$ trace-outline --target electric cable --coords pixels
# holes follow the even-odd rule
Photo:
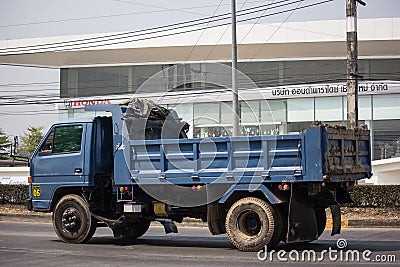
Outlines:
[[[113,38],[109,38],[100,42],[106,42],[108,43],[98,44],[99,40],[80,43],[79,45],[90,44],[86,46],[80,47],[78,49],[83,49],[97,47],[119,44],[130,42],[134,42],[158,38],[199,31],[201,30],[224,26],[231,24],[229,22],[202,28],[197,28],[188,30],[184,30],[186,28],[206,24],[207,20],[202,22],[190,25],[176,27],[171,30],[183,29],[183,31],[170,33],[165,33],[165,26],[160,26],[163,28],[154,32],[143,33],[144,30],[139,31],[140,33],[135,36],[126,36],[130,32],[115,34]],[[0,53],[1,54],[18,53],[25,52],[32,52],[37,50],[50,49],[55,49],[50,51],[54,52],[75,50],[77,48],[68,48],[56,50],[59,48],[76,45],[78,44],[68,44],[75,41],[65,41],[66,44],[62,46],[57,45],[64,42],[58,42],[50,44],[44,44],[21,47],[8,48],[0,49],[0,51],[8,51]],[[143,35],[154,34],[156,33],[161,33],[161,35],[145,37],[137,39],[112,42],[117,40],[142,36]],[[326,3],[335,0],[325,0],[298,8],[297,9],[307,8]],[[258,10],[250,10],[255,8],[244,9],[248,13],[238,14],[238,16],[244,16],[259,12],[263,9],[258,8]],[[295,9],[288,9],[262,16],[263,17],[281,14],[293,11]],[[272,7],[266,7],[270,9],[291,5],[294,3],[305,1],[306,0],[296,0],[296,1]],[[256,17],[254,17],[238,20],[238,23],[254,20]],[[82,39],[80,40],[86,41],[92,39],[99,39],[111,36],[104,36]],[[227,18],[219,19],[215,19],[214,17],[213,22],[224,20]],[[283,0],[281,1],[274,4],[290,1],[288,0]],[[43,46],[54,46],[52,47],[40,48]],[[115,37],[117,35],[124,35],[119,37]],[[200,19],[202,20],[206,20],[211,18]],[[89,45],[96,42],[96,45]],[[22,48],[32,48],[27,50]],[[222,15],[216,15],[215,17],[221,16]],[[226,14],[222,14],[223,16],[227,16]],[[176,24],[183,24],[184,22]]]

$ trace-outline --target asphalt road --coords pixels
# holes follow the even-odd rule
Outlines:
[[[142,237],[136,240],[133,244],[124,246],[117,244],[112,238],[112,232],[106,228],[97,229],[95,236],[86,244],[67,244],[59,241],[53,230],[52,225],[47,223],[5,222],[3,220],[0,224],[0,266],[30,266],[34,267],[51,266],[176,266],[265,266],[286,265],[309,266],[310,262],[316,266],[322,265],[347,266],[360,264],[381,265],[400,265],[400,229],[395,228],[353,229],[344,229],[340,236],[331,237],[327,229],[321,237],[320,240],[298,246],[281,244],[272,253],[246,253],[236,250],[229,241],[226,235],[216,236],[211,236],[206,228],[181,227],[178,234],[165,235],[162,227],[153,227]],[[361,261],[354,261],[348,250],[357,251]],[[341,245],[336,243],[339,238],[343,239]],[[347,246],[340,250],[338,246],[342,247],[347,241]],[[392,261],[383,263],[377,260]],[[314,254],[309,251],[315,251],[315,259]],[[396,257],[396,262],[392,262]]]

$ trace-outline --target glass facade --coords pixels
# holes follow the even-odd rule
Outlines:
[[[230,64],[196,63],[182,64],[139,65],[131,66],[70,68],[61,70],[61,98],[71,98],[116,95],[127,95],[137,92],[140,87],[141,93],[154,92],[172,91],[178,94],[188,93],[192,90],[213,90],[226,88],[230,80],[230,73],[223,68]],[[296,133],[306,128],[315,120],[331,124],[346,124],[346,96],[337,96],[292,98],[271,100],[260,99],[241,101],[240,106],[241,131],[243,135],[264,135]],[[300,61],[256,62],[238,63],[239,70],[249,77],[253,84],[247,80],[239,81],[242,89],[258,87],[274,87],[283,85],[345,82],[345,60],[304,60]],[[367,125],[372,130],[373,148],[373,159],[381,159],[400,156],[400,94],[372,94],[359,96],[359,123]],[[174,104],[168,104],[168,108],[174,108],[181,117],[191,125],[188,137],[217,137],[230,135],[232,130],[232,102],[215,98],[206,103],[193,102]],[[367,81],[381,80],[400,81],[400,59],[364,59],[359,62],[359,74]],[[71,109],[59,112],[62,117],[77,117],[85,115],[81,109]],[[156,73],[161,77],[160,84],[154,83],[147,87],[142,84]]]
[[[61,69],[61,98],[67,98],[101,96],[113,94],[127,94],[136,92],[141,85],[156,73],[163,78],[163,84],[159,85],[162,90],[186,91],[196,89],[202,90],[219,88],[230,80],[230,73],[223,68],[224,64],[230,67],[230,63],[217,64],[213,63],[188,63],[186,64],[167,64],[124,66],[67,68]],[[241,83],[242,88],[252,88],[254,84],[260,88],[296,84],[305,84],[325,82],[344,82],[346,78],[346,69],[345,60],[303,60],[299,61],[286,61],[244,62],[238,63],[238,69],[255,83],[250,85],[246,80]],[[365,80],[400,80],[400,59],[365,59],[359,61],[359,75]]]
[[[241,103],[241,135],[264,135],[292,133],[298,133],[306,128],[316,120],[333,125],[337,124],[346,125],[346,97],[305,98],[280,100],[270,100],[250,101]],[[386,96],[375,95],[371,96],[361,96],[359,103],[359,125],[365,124],[372,130],[373,148],[373,159],[382,159],[400,156],[400,113],[400,109],[396,101],[400,102],[400,93]],[[176,109],[179,115],[192,126],[189,136],[198,137],[207,137],[230,136],[232,129],[232,111],[230,102],[219,102],[217,103],[198,103],[179,105],[169,105],[168,108]],[[383,114],[381,109],[376,107],[384,98],[391,98],[391,101],[384,102],[384,108],[391,111]],[[269,105],[265,110],[263,105]],[[378,112],[374,112],[375,107]]]

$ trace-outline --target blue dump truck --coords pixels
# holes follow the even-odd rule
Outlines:
[[[280,242],[293,243],[310,242],[319,238],[326,226],[326,209],[330,208],[333,220],[332,235],[340,233],[341,225],[339,204],[352,202],[349,192],[357,180],[371,177],[370,135],[368,130],[362,128],[350,129],[338,126],[332,127],[316,123],[299,134],[188,139],[186,135],[189,125],[180,119],[175,112],[155,105],[148,101],[137,99],[123,105],[105,105],[87,106],[85,110],[110,112],[112,116],[99,116],[89,119],[76,119],[63,123],[56,123],[49,130],[30,159],[29,198],[26,203],[29,210],[53,213],[52,218],[55,231],[60,239],[69,243],[84,243],[93,236],[97,227],[111,227],[115,239],[125,242],[140,237],[148,230],[151,221],[158,221],[164,226],[166,233],[177,232],[176,222],[180,222],[187,217],[200,219],[208,223],[209,230],[214,235],[226,233],[234,246],[243,251],[258,251],[266,246],[271,249]]]

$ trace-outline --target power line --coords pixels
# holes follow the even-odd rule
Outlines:
[[[0,28],[5,27],[13,27],[26,26],[43,24],[56,23],[74,21],[90,20],[116,17],[136,15],[149,14],[156,13],[173,12],[177,11],[180,12],[191,13],[197,15],[206,15],[204,14],[190,11],[194,9],[199,9],[211,7],[215,7],[217,5],[210,5],[196,6],[181,8],[169,8],[147,5],[140,3],[135,2],[123,1],[113,0],[116,2],[126,3],[152,7],[155,8],[159,8],[163,10],[145,11],[126,13],[122,13],[110,15],[95,16],[75,18],[62,19],[58,20],[52,20],[32,22],[23,23],[15,24],[0,25]],[[251,3],[265,3],[265,1],[252,1]],[[228,5],[227,3],[222,5]]]
[[[46,86],[50,84],[57,84],[60,82],[56,81],[52,81],[50,82],[38,82],[22,83],[14,83],[4,84],[0,84],[0,87],[6,86],[8,87],[17,86],[15,87],[24,86],[30,86],[34,85],[37,86],[46,85]]]
[[[121,33],[111,34],[103,36],[94,37],[75,40],[34,45],[0,49],[0,52],[5,53],[30,52],[43,49],[54,49],[76,45],[82,45],[100,42],[108,42],[122,39],[138,37],[152,34],[163,33],[159,36],[152,36],[134,40],[121,41],[112,43],[92,45],[78,48],[87,48],[124,43],[129,42],[133,42],[151,39],[198,31],[203,29],[193,29],[180,32],[165,34],[165,31],[170,30],[177,30],[201,25],[209,23],[209,21],[214,22],[222,21],[228,19],[229,19],[230,13],[222,13],[224,14],[215,15],[213,19],[209,17],[198,19],[182,22],[141,30]],[[267,7],[271,4],[262,5],[258,7],[247,8],[238,12],[238,16],[245,16],[259,12],[265,7],[269,9],[278,8],[293,4],[292,2],[271,7]],[[230,24],[230,22],[217,25],[205,27],[206,29],[228,25]],[[290,10],[273,13],[273,15],[289,12]],[[249,18],[237,22],[246,22],[255,18]],[[291,0],[283,0],[281,1],[274,4],[289,2]],[[71,49],[57,50],[51,50],[54,51],[67,51],[75,48],[69,48]],[[310,7],[320,3],[317,3],[305,7]],[[296,0],[300,2],[305,0]]]
[[[82,48],[86,48],[104,46],[115,44],[119,44],[128,42],[132,42],[150,39],[158,38],[162,37],[169,36],[186,33],[188,32],[192,32],[200,30],[205,30],[203,29],[193,29],[195,30],[191,30],[177,33],[151,37],[147,38],[138,39],[112,43],[94,45],[92,46],[80,47]],[[302,7],[303,8],[309,7],[320,4],[329,2],[334,0],[329,0],[331,1],[325,1]],[[297,9],[288,10],[274,13],[269,15],[274,15],[287,12],[296,10],[302,8],[295,8]],[[220,25],[213,26],[209,27],[206,27],[205,29],[222,26],[228,24],[222,24]],[[253,19],[255,18],[250,18],[248,19],[242,20],[239,22],[248,21]],[[59,50],[60,51],[66,51],[73,50],[73,48],[69,49]],[[261,16],[257,18],[260,19],[260,17],[264,17],[266,16]],[[120,37],[122,38],[118,38],[118,39],[125,38],[127,37]],[[282,23],[278,29],[282,27]],[[104,36],[102,37],[95,37],[98,38],[103,38]],[[14,49],[19,49],[17,48],[11,48]],[[45,45],[47,44],[43,44],[41,45]],[[293,4],[293,3],[294,2],[290,3]],[[112,40],[107,40],[110,41]]]
[[[287,70],[299,68],[302,68],[306,66],[315,67],[319,67],[328,65],[333,64],[339,62],[336,60],[325,60],[325,62],[308,61],[306,60],[304,64],[289,67],[279,68],[262,69],[262,71],[258,72],[259,74],[277,71],[280,70]],[[39,86],[45,86],[53,84],[59,85],[63,82],[59,82],[55,81],[53,82],[45,82],[37,83],[39,82],[20,83],[0,84],[0,87],[16,87]],[[49,88],[33,89],[24,89],[4,91],[3,89],[0,93],[5,92],[28,92],[57,90],[61,89],[59,87]],[[364,74],[384,75],[393,76],[399,76],[400,72],[393,71],[389,73],[387,72],[375,72],[361,73]],[[85,80],[85,82],[80,82],[77,84],[82,85],[90,84],[93,82],[104,82],[108,80],[102,79],[97,79],[95,80]],[[239,70],[248,66],[246,64],[243,68],[242,65],[248,62],[238,62],[239,67],[238,68]],[[279,61],[266,61],[266,63],[276,63]],[[248,64],[255,63],[265,63],[262,61],[258,62],[254,62],[254,61]],[[202,64],[215,64],[213,63],[209,63],[199,63]],[[250,72],[246,72],[246,74],[255,74]],[[79,87],[82,88],[93,88],[91,87]],[[343,64],[345,64],[344,59],[343,60]],[[206,72],[202,71],[205,73],[209,73],[211,72]],[[143,78],[149,78],[147,77],[140,77]],[[141,64],[137,66],[142,66]],[[360,60],[361,62],[364,60]]]
[[[249,61],[246,65],[247,66],[258,54],[262,49],[272,38],[286,22],[290,17],[293,13],[299,9],[301,9],[300,4],[301,6],[302,2],[303,1],[299,2],[296,8],[292,10],[282,23],[281,23],[279,27],[275,29],[275,30],[266,41],[262,45],[257,51],[253,57]],[[324,4],[325,3],[333,1],[334,0],[327,0],[329,1],[324,1]],[[323,2],[319,2],[322,3],[323,3]]]
[[[340,78],[336,78],[337,81],[346,81],[345,73],[333,72],[325,72],[321,74],[303,73],[296,72],[296,75],[292,75],[283,77],[275,77],[273,78],[265,77],[266,80],[251,78],[255,76],[266,76],[273,75],[273,72],[280,70],[290,70],[308,67],[309,68],[319,68],[331,65],[332,62],[322,62],[315,64],[303,64],[285,68],[267,69],[263,69],[262,71],[242,73],[256,84],[261,84],[265,82],[269,83],[273,83],[282,79],[293,82],[294,81],[301,81],[308,80],[316,76],[321,77],[327,77],[331,76],[336,77],[342,77]],[[4,91],[0,92],[0,100],[10,100],[23,99],[27,97],[35,97],[43,99],[54,96],[59,97],[59,94],[41,94],[37,95],[29,94],[21,94],[24,90],[9,91],[17,94],[11,95],[1,95]],[[379,72],[375,73],[370,72],[366,73],[359,73],[368,76],[367,80],[370,81],[394,78],[399,78],[400,72],[387,73]],[[127,91],[128,85],[122,86],[118,84],[116,85],[108,85],[100,86],[96,85],[88,86],[79,86],[79,90],[105,89],[109,89],[112,91],[117,88],[126,89]],[[219,73],[203,71],[202,74],[216,74],[220,76],[229,76],[231,73]],[[246,85],[247,83],[240,82],[241,85]],[[177,77],[183,77],[186,75],[179,75]],[[47,89],[42,89],[38,91],[44,91]],[[163,83],[157,85],[165,85]],[[380,77],[384,75],[384,78]],[[84,83],[88,85],[90,83]],[[123,93],[129,93],[128,91]]]
[[[83,47],[79,47],[79,49],[88,48],[99,47],[125,43],[141,41],[153,39],[164,37],[168,37],[186,33],[194,32],[199,31],[204,29],[204,28],[201,28],[197,29],[193,29],[180,32],[164,34],[158,36],[146,37],[139,39],[122,41],[114,42],[103,44],[91,45]],[[335,0],[325,0],[327,1],[323,1],[305,6],[286,10],[277,12],[262,16],[262,17],[266,17],[285,13],[297,10],[311,7],[329,2],[333,1]],[[223,26],[230,25],[230,22],[225,23],[217,25],[205,27],[206,30],[207,29]],[[68,49],[52,50],[50,51],[55,52],[70,51],[76,49],[74,48],[66,48]],[[250,21],[254,19],[254,17],[251,17],[251,18],[239,20],[238,23]],[[258,11],[254,11],[244,15],[252,14],[250,13],[260,12]],[[116,39],[110,39],[112,40],[108,40],[108,41],[112,41]],[[300,1],[305,1],[303,0],[297,0]],[[115,38],[118,39],[122,39],[120,38]]]
[[[168,12],[181,11],[186,13],[190,13],[196,15],[200,15],[204,16],[206,14],[189,11],[186,9],[180,9],[170,8],[168,9],[161,10],[147,11],[133,12],[127,13],[122,13],[109,15],[93,16],[89,17],[73,18],[66,19],[52,20],[45,21],[33,22],[14,24],[0,25],[0,28],[25,26],[55,23],[67,22],[74,21],[90,20],[97,19],[109,18],[125,16],[140,15],[146,14],[161,13]],[[191,9],[195,9],[197,7],[195,7]]]
[[[155,6],[144,4],[136,2],[127,1],[119,0],[115,0],[113,1],[118,2],[130,4],[136,4],[151,7],[166,9],[165,7]],[[200,6],[193,6],[182,8],[182,10],[192,9],[194,8],[196,9],[213,7],[217,7],[219,5],[204,5]],[[259,1],[247,1],[247,0],[243,2],[237,2],[238,5],[243,5],[247,3],[263,3],[267,2],[265,0]],[[230,6],[230,3],[226,3],[228,4],[222,4],[219,6]],[[268,0],[270,1],[272,0]]]
[[[238,69],[242,71],[245,75],[259,74],[259,75],[271,73],[281,70],[282,71],[290,70],[307,67],[310,68],[319,68],[327,66],[338,63],[341,63],[341,61],[333,60],[326,60],[322,61],[301,61],[306,63],[296,64],[292,66],[271,68],[267,69],[265,68],[252,72],[245,70],[249,64],[256,63],[260,64],[264,63],[263,61],[259,62],[239,62]],[[110,87],[114,88],[128,86],[124,83],[121,84],[121,80],[115,81],[119,84],[111,85],[110,84],[101,86],[92,84],[96,82],[101,83],[107,82],[109,80],[101,79],[94,79],[92,80],[87,80],[78,82],[79,89],[92,89],[94,85],[97,88],[106,88]],[[52,88],[48,87],[49,88],[33,89],[20,89],[14,90],[0,91],[0,93],[6,93],[10,92],[15,93],[23,92],[48,91],[52,91],[59,90],[59,87]],[[362,74],[367,75],[376,75],[393,76],[397,77],[400,73],[399,71],[393,71],[391,72],[362,72]],[[230,75],[230,73],[220,73],[205,71],[200,72],[204,74],[209,74]],[[32,86],[37,83],[26,83],[24,84],[9,84],[9,85],[28,86]],[[144,76],[142,77],[135,77],[137,78],[145,79],[149,78]],[[271,62],[264,62],[267,63],[277,63],[277,61],[273,61]],[[2,84],[1,86],[7,87],[8,84]],[[199,63],[202,64],[214,64],[212,63]],[[122,81],[126,80],[128,78],[123,78]],[[183,76],[185,75],[179,75],[177,77]],[[45,83],[42,85],[46,85]],[[89,85],[91,86],[84,86]]]
[[[193,51],[197,45],[203,35],[205,31],[205,28],[201,33],[197,39],[196,43],[192,46],[191,50],[187,56],[186,55],[185,63],[187,60],[191,55]],[[221,0],[219,3],[219,4],[215,10],[209,21],[207,22],[206,27],[208,27],[210,22],[211,22],[211,19],[215,17],[216,13],[224,0]],[[113,0],[116,1],[120,1],[118,0]]]
[[[53,88],[49,88],[33,89],[27,89],[11,90],[13,89],[9,90],[2,90],[1,89],[0,94],[3,93],[7,93],[24,92],[34,92],[51,91],[59,91],[60,89],[59,87],[55,87]]]
[[[228,30],[229,29],[227,26],[226,28],[223,33],[222,33],[217,41],[210,51],[206,57],[204,61],[207,61],[210,56],[214,51],[218,44],[222,39],[225,34]],[[242,10],[247,2],[246,0],[239,9],[239,13]]]
[[[8,113],[23,114],[27,112],[52,112],[57,111],[53,108],[49,109],[48,108],[44,109],[40,109],[36,108],[37,109],[31,109],[27,108],[27,109],[22,110],[24,111],[19,110],[15,111],[7,110],[0,110],[0,112],[4,113]]]
[[[53,104],[64,103],[65,99],[63,98],[49,98],[45,99],[29,99],[10,101],[3,101],[0,105],[7,106],[13,106],[28,105],[39,104],[44,105]],[[305,85],[314,84],[319,84],[329,82],[339,82],[343,83],[347,80],[343,78],[325,79],[321,79],[321,77],[317,77],[317,79],[308,79],[307,83],[285,84],[284,86],[296,85],[300,85],[305,84]],[[213,89],[211,88],[204,90],[204,88],[187,88],[191,90],[186,90],[187,93],[193,90],[202,90],[189,93],[191,96],[199,94],[212,94],[226,92],[230,90],[229,88],[217,89]],[[113,96],[108,96],[108,99],[118,100],[122,100],[127,98],[126,94],[119,96],[115,95]],[[260,89],[267,90],[273,90],[275,86],[271,87],[251,88],[243,88],[240,90],[256,90]],[[167,91],[168,95],[166,96],[178,96],[182,94],[182,91]],[[399,85],[400,83],[393,81],[388,84],[394,84]],[[304,76],[300,75],[298,77],[304,82]],[[296,81],[293,76],[290,81],[294,82]],[[162,95],[165,95],[165,92],[158,92]],[[92,96],[94,100],[99,96]],[[148,92],[140,92],[143,93],[150,93]],[[280,85],[276,87],[281,87]]]
[[[18,114],[14,113],[0,112],[0,115],[5,116],[29,116],[46,115],[58,115],[58,114],[57,110],[54,110],[54,112],[37,112],[21,114],[17,113]]]
[[[186,24],[194,23],[198,23],[202,21],[205,21],[201,24],[205,24],[210,18],[211,17],[204,17],[206,18],[195,19],[171,24],[149,28],[146,29],[133,31],[120,33],[109,34],[104,36],[93,37],[89,38],[85,38],[74,40],[58,42],[43,44],[23,46],[19,47],[11,48],[6,48],[0,49],[0,51],[3,50],[23,48],[32,48],[45,46],[52,45],[67,44],[91,40],[98,40],[110,38],[132,34],[146,32],[148,32],[161,29],[166,30],[164,29],[169,28]],[[224,13],[217,15],[213,17],[222,17],[229,16],[229,13]],[[244,10],[243,11],[253,10],[264,6],[266,5],[263,5],[259,7],[255,7]],[[285,1],[280,1],[282,2],[286,2],[291,0],[283,0]],[[192,25],[187,25],[190,26],[194,26]]]
[[[239,41],[239,44],[243,42],[253,29],[258,22],[260,21],[261,17],[262,16],[259,16],[256,22],[255,21],[250,29],[245,35],[242,39],[243,40]],[[266,15],[264,14],[268,11],[266,10],[260,15]],[[270,3],[273,4],[273,2],[276,0],[274,0]]]
[[[23,112],[16,112],[8,111],[10,112],[5,111],[5,112],[0,111],[0,115],[9,116],[23,116],[36,115],[47,114],[52,115],[56,115],[60,114],[57,112],[60,110],[53,109],[51,110],[26,110]]]

